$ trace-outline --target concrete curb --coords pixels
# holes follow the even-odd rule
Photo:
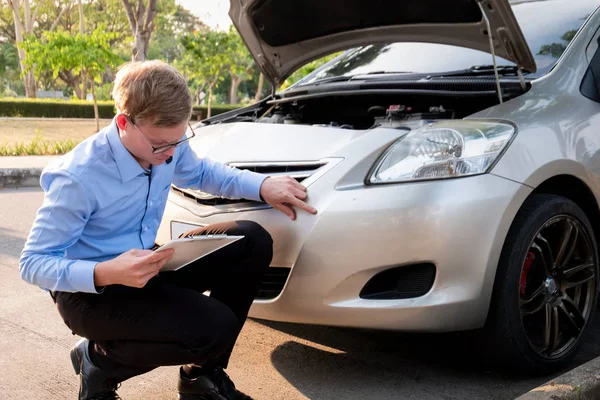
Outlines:
[[[518,397],[514,400],[593,400],[600,399],[600,357],[597,357],[557,377]]]
[[[40,187],[39,181],[42,170],[49,163],[61,157],[59,156],[2,156],[0,159],[0,190],[6,188],[31,187]]]
[[[8,188],[29,187],[40,187],[39,179],[43,168],[0,168],[0,189]]]

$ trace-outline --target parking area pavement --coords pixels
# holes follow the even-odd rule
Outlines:
[[[482,357],[473,351],[469,334],[432,335],[366,331],[248,320],[236,346],[228,372],[238,387],[257,399],[412,399],[429,400],[470,399],[513,399],[554,377],[530,378],[501,373],[487,365]],[[22,281],[18,273],[18,258],[36,211],[43,198],[39,188],[0,189],[0,399],[76,399],[78,381],[72,370],[68,355],[69,348],[78,340],[61,321],[48,294]],[[176,399],[176,367],[164,367],[125,382],[119,392],[123,398],[151,400]],[[583,347],[572,368],[600,355],[600,344],[590,339]],[[600,335],[600,325],[597,318],[590,338]]]

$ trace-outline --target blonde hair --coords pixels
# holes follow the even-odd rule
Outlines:
[[[192,106],[192,98],[185,79],[175,68],[161,61],[153,60],[140,62],[130,62],[122,65],[116,75],[112,94],[118,112],[124,114],[138,122],[149,122],[156,127],[168,127],[178,125],[189,120],[191,116]]]

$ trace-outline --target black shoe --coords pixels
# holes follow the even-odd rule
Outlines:
[[[181,368],[178,387],[179,397],[180,400],[251,400],[253,399],[236,389],[234,384],[222,368],[217,368],[206,372],[193,378],[189,378]]]
[[[110,381],[104,372],[93,364],[89,356],[89,341],[86,339],[81,339],[71,351],[70,355],[73,366],[75,370],[76,374],[80,375],[80,383],[79,400],[122,400],[116,392],[119,385]]]

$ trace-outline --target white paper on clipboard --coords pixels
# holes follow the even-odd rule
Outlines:
[[[172,247],[175,251],[172,259],[161,268],[161,271],[175,271],[203,257],[228,245],[244,237],[243,235],[238,235],[215,234],[213,235],[200,235],[190,238],[173,239],[156,249],[155,252],[161,251]]]

